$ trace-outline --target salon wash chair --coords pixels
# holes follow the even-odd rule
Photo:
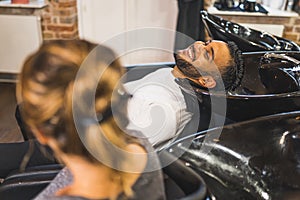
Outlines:
[[[229,91],[224,95],[217,92],[208,91],[198,87],[191,82],[186,82],[186,80],[178,79],[176,80],[184,92],[191,96],[188,99],[196,100],[198,105],[194,110],[195,118],[199,121],[188,124],[183,134],[178,137],[182,137],[188,134],[192,134],[199,131],[214,127],[214,123],[211,123],[212,115],[217,115],[225,118],[225,123],[230,123],[243,121],[259,117],[285,112],[295,111],[300,109],[299,75],[300,67],[300,52],[296,51],[260,51],[258,52],[244,52],[243,55],[245,72],[240,86],[234,91]],[[139,79],[152,72],[159,69],[169,67],[174,67],[175,63],[154,63],[150,64],[145,64],[126,66],[127,74],[124,81],[129,82]],[[23,123],[17,107],[16,112],[16,117],[25,139],[31,137]],[[217,107],[220,105],[225,106],[218,102],[226,99],[226,113],[222,113],[222,107]],[[212,108],[211,102],[213,97],[215,102],[214,113],[211,112]]]
[[[164,176],[164,180],[167,199],[174,200],[172,199],[192,200],[209,199],[205,183],[201,177],[192,170],[186,166],[179,160],[177,160],[167,153],[162,151],[159,155],[162,162],[162,164],[171,163],[163,168]],[[24,200],[33,198],[35,196],[49,184],[63,166],[56,164],[58,165],[47,165],[27,168],[25,172],[13,172],[5,178],[2,184],[0,184],[0,200],[20,199]],[[156,63],[158,64],[148,65],[128,66],[127,69],[128,72],[125,81],[127,82],[139,79],[151,72],[164,67],[173,67],[175,63]],[[26,127],[21,117],[19,106],[18,106],[15,114],[22,133],[25,140],[30,139],[33,137]]]
[[[288,112],[295,110],[299,110],[300,101],[299,100],[299,83],[293,79],[293,69],[298,66],[297,62],[300,58],[298,52],[277,52],[282,56],[278,56],[271,54],[266,54],[266,52],[253,52],[244,54],[246,71],[241,85],[236,91],[230,92],[226,95],[227,105],[227,110],[226,117],[229,117],[236,121],[240,121],[254,118],[260,116],[270,115],[275,113]],[[173,67],[175,63],[159,63],[155,64],[141,65],[127,67],[128,71],[135,72],[130,74],[126,77],[126,81],[130,81],[138,79],[151,72],[164,67]],[[26,187],[22,187],[21,184],[16,184],[17,182],[10,179],[5,180],[0,188],[0,194],[12,194],[17,195],[17,192],[14,193],[12,188],[15,186],[21,189],[28,189],[30,192],[31,186],[43,188],[43,187],[36,183],[40,181],[41,176],[36,175],[38,181],[30,181],[33,179],[29,175],[29,181],[24,183]],[[201,103],[202,113],[205,113],[205,109],[208,110],[208,115],[209,117],[210,95],[214,95],[218,97],[217,93],[210,94],[206,91],[195,87],[193,89],[198,92],[197,98]],[[52,180],[53,176],[48,174],[44,183],[46,185]],[[274,86],[279,75],[282,80],[275,88]],[[22,120],[19,115],[19,125],[24,126]],[[23,129],[24,139],[29,137]],[[191,134],[197,132],[195,131],[189,133]],[[186,89],[184,85],[180,86]],[[26,194],[30,194],[28,191]]]
[[[244,61],[244,67],[245,69],[244,76],[240,85],[236,90],[227,92],[224,97],[224,94],[212,91],[208,91],[198,87],[191,82],[182,81],[180,78],[176,80],[182,89],[184,91],[192,96],[195,95],[199,103],[198,111],[199,119],[198,130],[190,131],[185,131],[185,133],[191,133],[207,129],[208,127],[213,128],[213,124],[210,125],[212,105],[211,106],[212,99],[215,101],[213,114],[224,115],[221,108],[217,107],[221,104],[217,103],[225,99],[226,104],[225,123],[230,123],[243,121],[256,118],[257,117],[271,115],[279,113],[296,111],[300,109],[300,51],[259,51],[255,52],[244,52],[242,56]],[[127,68],[129,73],[126,81],[131,81],[140,78],[153,71],[163,67],[173,67],[175,63],[157,63],[153,64],[130,66]]]
[[[181,200],[197,200],[210,199],[207,192],[206,185],[201,176],[183,164],[183,162],[177,159],[170,154],[164,151],[159,154],[162,165],[167,164],[163,169],[164,176],[164,180],[166,195],[168,200],[172,200],[176,199]],[[0,184],[0,199],[3,200],[29,200],[33,198],[48,185],[60,170],[62,166],[58,164],[52,164],[54,165],[49,165],[33,167],[29,168],[24,172],[14,172],[7,176],[2,184]]]

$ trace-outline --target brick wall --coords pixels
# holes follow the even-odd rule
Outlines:
[[[78,26],[77,9],[76,0],[48,0],[49,3],[47,7],[43,9],[42,14],[42,25],[43,37],[45,40],[50,39],[73,39],[78,38]]]
[[[245,23],[264,24],[275,24],[284,25],[284,29],[283,36],[285,38],[293,41],[299,44],[300,44],[300,17],[291,17],[293,18],[285,17],[269,17],[245,16],[238,16],[218,15],[221,17],[225,19],[225,20],[229,20],[236,23]]]
[[[294,18],[290,20],[290,23],[285,25],[284,33],[284,37],[292,40],[298,43],[299,45],[300,43],[300,17],[296,17],[298,18]]]
[[[74,39],[78,38],[78,26],[77,9],[76,0],[48,0],[48,6],[41,8],[24,8],[2,7],[0,9],[0,14],[19,15],[30,15],[41,16],[41,21],[43,38],[44,40],[55,39]]]

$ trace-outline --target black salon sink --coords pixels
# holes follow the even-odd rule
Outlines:
[[[217,16],[210,14],[205,11],[201,11],[202,19],[209,34],[213,39],[227,41],[234,41],[239,47],[243,52],[266,51],[300,51],[300,47],[294,42],[281,37],[279,37],[269,33],[252,29],[245,26],[240,25],[240,24],[229,21]]]
[[[200,132],[177,141],[169,146],[166,150],[182,160],[189,166],[197,171],[204,179],[207,185],[208,190],[215,196],[215,199],[226,200],[254,199],[269,200],[273,199],[278,200],[294,200],[299,199],[300,195],[300,112],[293,112],[264,117],[249,121],[228,125],[222,128],[213,129],[206,131]]]
[[[240,86],[235,91],[230,91],[226,94],[211,90],[209,91],[199,88],[194,85],[194,90],[196,91],[201,107],[202,105],[209,116],[212,110],[216,113],[224,116],[224,106],[226,107],[226,118],[233,122],[238,122],[251,119],[262,116],[270,115],[278,113],[300,110],[299,76],[298,71],[300,71],[299,64],[288,61],[283,58],[295,59],[296,63],[300,57],[300,52],[282,51],[278,52],[252,52],[244,53],[243,55],[245,62],[245,73]],[[214,103],[212,108],[212,98]],[[227,103],[224,105],[224,101]]]

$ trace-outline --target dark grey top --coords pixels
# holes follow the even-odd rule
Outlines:
[[[166,199],[165,198],[165,192],[164,188],[162,171],[160,169],[160,165],[157,154],[148,154],[148,161],[145,170],[148,172],[143,172],[136,182],[133,186],[134,197],[130,199],[162,200]],[[43,200],[47,199],[56,200],[86,200],[86,198],[75,196],[55,196],[55,193],[60,189],[70,184],[73,179],[72,175],[69,170],[65,167],[54,179],[34,200]],[[152,146],[146,140],[140,140],[148,152],[154,152]],[[117,200],[122,200],[126,198],[124,198],[124,194],[120,194]],[[154,171],[150,171],[149,169],[159,169]],[[134,133],[135,136],[139,133]]]

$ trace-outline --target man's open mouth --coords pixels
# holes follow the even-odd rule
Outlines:
[[[189,58],[193,61],[195,60],[195,52],[194,45],[190,46],[187,50],[187,54]]]

